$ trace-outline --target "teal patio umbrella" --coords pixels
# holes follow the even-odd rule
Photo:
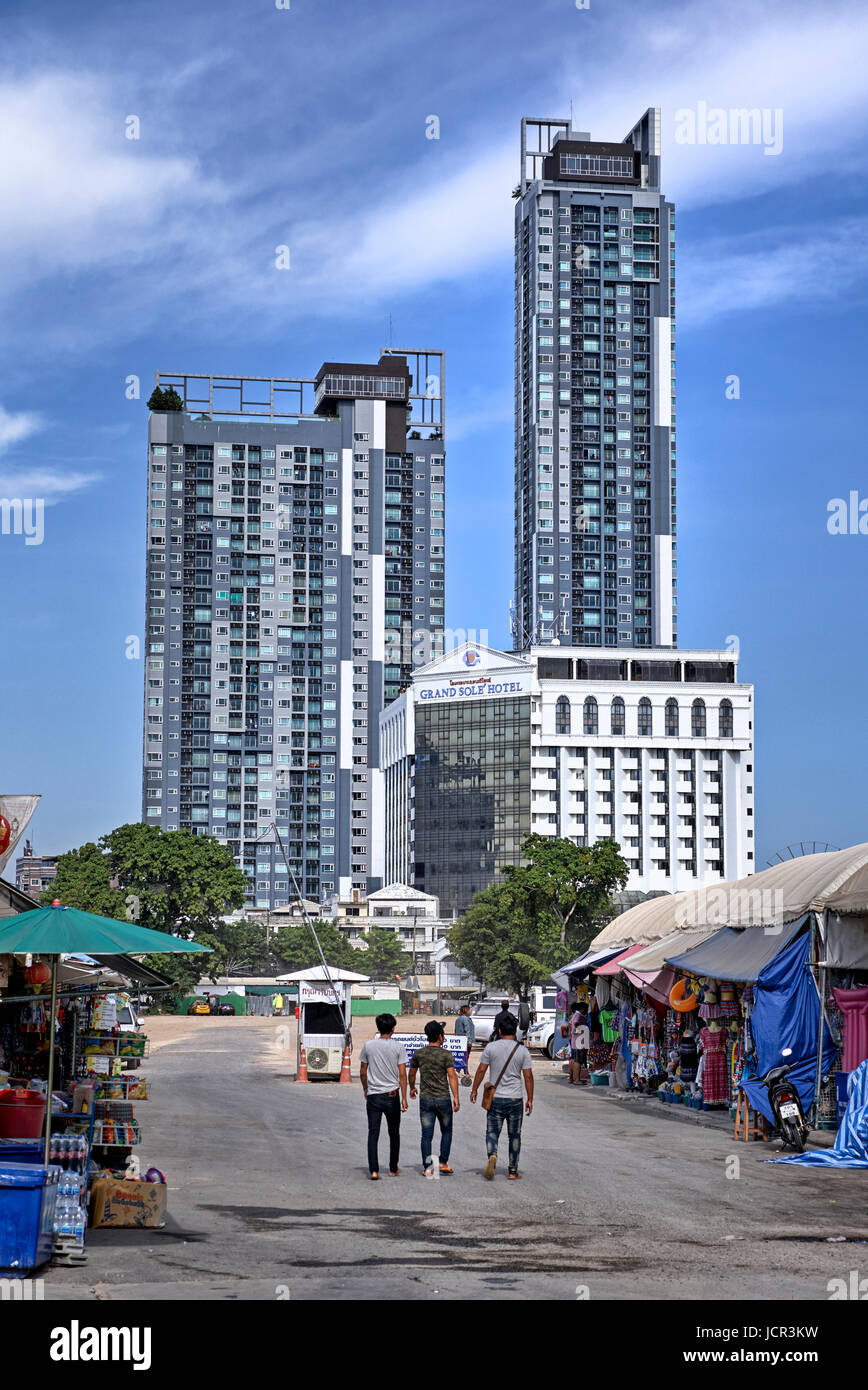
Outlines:
[[[52,906],[32,909],[0,923],[0,954],[52,955],[51,1008],[48,1071],[48,1085],[43,1160],[47,1165],[50,1149],[51,1098],[53,1086],[57,991],[57,966],[60,955],[82,953],[96,957],[102,955],[160,953],[208,953],[212,948],[162,932],[65,906],[56,901]]]

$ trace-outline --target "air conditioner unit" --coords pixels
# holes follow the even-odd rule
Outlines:
[[[342,1035],[327,1035],[305,1034],[303,1038],[306,1056],[308,1071],[311,1076],[340,1076],[343,1058],[344,1041]]]
[[[328,1048],[313,1046],[306,1054],[309,1074],[328,1075],[340,1073],[342,1061],[342,1049]]]

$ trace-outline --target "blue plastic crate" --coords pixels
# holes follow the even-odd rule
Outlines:
[[[62,1170],[56,1167],[18,1163],[2,1163],[0,1167],[0,1271],[24,1274],[45,1263],[51,1256],[58,1181]]]
[[[44,1148],[42,1139],[35,1140],[5,1141],[0,1139],[0,1169],[8,1163],[33,1165],[37,1166],[41,1165]]]

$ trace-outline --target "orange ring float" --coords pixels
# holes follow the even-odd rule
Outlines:
[[[696,994],[691,994],[685,999],[685,990],[688,984],[686,977],[676,982],[669,994],[669,1005],[678,1013],[694,1011],[698,1006],[698,999]]]

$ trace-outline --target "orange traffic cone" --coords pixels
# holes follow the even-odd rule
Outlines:
[[[309,1083],[309,1079],[307,1066],[306,1055],[304,1044],[301,1044],[300,1059],[297,1076],[295,1077],[296,1082],[302,1082]]]
[[[344,1050],[341,1071],[339,1079],[339,1084],[351,1084],[350,1048],[348,1043]]]

